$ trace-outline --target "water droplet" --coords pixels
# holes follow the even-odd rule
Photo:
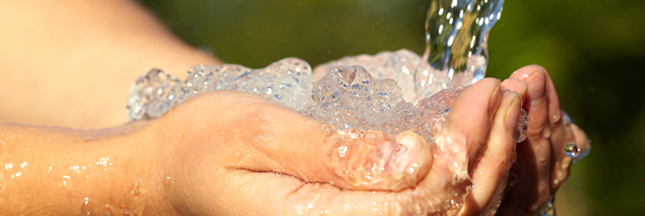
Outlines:
[[[340,145],[340,139],[336,138],[334,140],[334,145],[332,146],[336,147],[339,147]]]
[[[135,196],[139,196],[140,194],[139,184],[140,183],[136,182],[131,186],[131,194]]]
[[[169,187],[171,184],[171,177],[169,175],[165,175],[163,181],[163,183],[165,187]]]
[[[377,139],[373,137],[371,138],[369,138],[368,144],[371,145],[376,145],[377,141],[376,143]]]
[[[113,214],[113,213],[109,205],[105,205],[103,211],[103,215],[108,216],[114,215]]]
[[[81,206],[81,215],[92,215],[93,213],[91,203],[90,203],[88,198],[86,197],[83,202]]]
[[[455,174],[453,178],[453,185],[457,185],[460,181],[458,174]]]
[[[426,215],[426,211],[425,210],[421,205],[420,203],[415,203],[412,208],[413,214],[416,215]]]
[[[130,210],[126,208],[122,209],[122,214],[123,216],[127,216],[132,215]]]
[[[564,151],[565,149],[565,154],[570,157],[574,158],[578,156],[580,152],[579,149],[579,147],[573,142],[571,142],[566,145]]]
[[[587,140],[586,144],[585,142],[584,145],[584,149],[578,156],[578,157],[573,160],[574,163],[579,161],[585,158],[590,152],[592,147],[591,144],[591,140]]]

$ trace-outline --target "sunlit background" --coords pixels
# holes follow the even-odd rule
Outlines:
[[[501,19],[492,30],[489,41],[490,59],[487,76],[503,78],[524,65],[537,64],[544,66],[550,73],[555,83],[562,106],[580,127],[585,130],[593,141],[593,150],[589,157],[573,166],[571,176],[557,195],[558,215],[645,215],[645,78],[643,66],[645,61],[645,0],[542,0],[536,1],[510,0],[505,3]],[[385,50],[409,49],[421,55],[424,47],[423,26],[429,0],[362,0],[258,1],[236,0],[174,0],[164,1],[144,0],[140,2],[149,8],[176,34],[188,43],[212,53],[223,61],[258,68],[286,57],[299,57],[315,65],[346,56],[367,53],[372,54]]]

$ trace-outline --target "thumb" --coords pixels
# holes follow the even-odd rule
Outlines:
[[[432,156],[430,146],[423,137],[412,131],[405,131],[395,135],[388,135],[375,130],[361,131],[357,130],[337,131],[312,118],[305,117],[290,110],[275,107],[275,109],[269,109],[267,115],[281,132],[272,145],[260,146],[265,156],[276,163],[271,168],[297,177],[307,181],[326,182],[345,189],[361,190],[380,190],[397,191],[415,186],[428,172],[432,163]]]

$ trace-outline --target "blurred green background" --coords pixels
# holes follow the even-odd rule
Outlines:
[[[522,66],[530,64],[539,64],[549,70],[558,91],[562,106],[593,141],[593,150],[588,158],[574,165],[571,176],[557,195],[558,214],[564,215],[645,215],[645,89],[643,64],[645,60],[645,0],[555,0],[523,1],[505,1],[502,17],[490,34],[490,59],[487,76],[503,79]],[[422,55],[424,46],[423,27],[429,0],[325,0],[298,1],[294,0],[274,1],[222,0],[170,0],[166,1],[142,0],[140,2],[154,12],[168,27],[189,44],[208,50],[223,61],[257,68],[286,57],[299,57],[315,65],[346,56],[405,48]]]

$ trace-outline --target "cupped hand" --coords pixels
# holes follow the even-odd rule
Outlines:
[[[565,147],[567,143],[574,142],[579,148],[580,152],[588,151],[590,141],[583,131],[574,124],[568,125],[566,117],[560,107],[557,93],[551,78],[545,69],[539,66],[526,66],[516,71],[506,80],[501,84],[504,88],[515,90],[528,87],[523,107],[527,111],[528,119],[527,137],[526,141],[517,145],[518,162],[513,165],[505,198],[499,210],[500,215],[524,215],[536,212],[552,197],[568,176],[571,163],[573,159],[565,154]]]
[[[471,181],[473,186],[461,206],[450,203],[455,172],[448,172],[455,158],[449,158],[417,136],[409,134],[395,140],[416,151],[404,152],[407,164],[413,163],[418,166],[412,175],[404,175],[408,170],[385,170],[382,176],[408,176],[363,184],[355,184],[351,179],[339,174],[337,167],[332,166],[333,153],[328,151],[334,145],[336,133],[318,121],[276,104],[259,96],[236,91],[217,91],[203,94],[187,100],[150,125],[162,152],[159,165],[163,173],[163,195],[176,214],[187,215],[296,215],[300,214],[359,215],[401,215],[442,213],[470,215],[486,212],[496,203],[504,188],[511,164],[517,138],[516,127],[520,113],[521,95],[527,90],[521,88],[516,92],[502,92],[499,80],[485,79],[464,89],[454,103],[440,133],[435,134],[435,145],[441,144],[467,150],[462,155],[468,164],[466,181],[460,182],[467,187]],[[364,148],[355,147],[348,150],[376,157],[374,149],[386,148],[393,138],[376,133],[374,147]],[[356,157],[363,160],[371,157]],[[363,161],[353,161],[359,165]]]

